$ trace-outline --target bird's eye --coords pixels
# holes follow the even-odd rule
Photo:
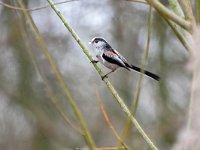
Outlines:
[[[96,43],[98,43],[97,39],[95,42]]]

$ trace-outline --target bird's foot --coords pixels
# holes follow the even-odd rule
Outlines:
[[[91,63],[97,63],[100,62],[96,60],[92,60]]]
[[[103,81],[106,77],[107,78],[109,77],[107,75],[104,75],[102,76],[101,77]]]

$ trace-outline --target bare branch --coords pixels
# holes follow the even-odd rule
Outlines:
[[[0,5],[5,7],[11,9],[22,11],[34,11],[41,10],[47,8],[49,8],[51,6],[47,4],[48,5],[33,8],[23,8],[8,4],[4,2],[0,2]],[[70,2],[79,1],[81,0],[67,0],[65,1],[54,3],[54,5],[58,5]]]

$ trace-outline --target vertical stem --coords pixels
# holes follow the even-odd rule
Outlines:
[[[196,17],[196,21],[199,25],[200,21],[200,0],[195,0],[195,9]]]
[[[144,75],[144,69],[146,66],[148,62],[148,56],[150,44],[151,27],[151,19],[152,11],[152,7],[150,4],[149,9],[148,22],[147,37],[147,41],[145,50],[144,55],[143,61],[142,65],[141,70],[140,78],[137,84],[137,89],[134,99],[132,109],[133,115],[135,115],[136,111],[139,101],[139,96],[141,89],[141,87]]]
[[[150,4],[149,9],[148,22],[147,37],[147,41],[145,50],[144,54],[143,58],[144,56],[143,60],[141,70],[142,68],[139,81],[137,82],[137,86],[133,102],[131,107],[131,111],[133,115],[134,116],[136,112],[137,106],[138,106],[140,93],[143,79],[144,75],[144,68],[146,67],[148,60],[148,56],[150,44],[151,25],[152,6]],[[121,136],[122,142],[120,141],[119,140],[118,147],[120,147],[122,146],[122,143],[125,139],[131,126],[131,120],[128,118],[127,122],[125,123],[123,131]]]
[[[196,74],[196,70],[194,70],[193,73],[192,84],[191,93],[189,105],[188,112],[188,118],[186,126],[186,130],[189,134],[189,132],[191,128],[192,116],[193,108],[192,110],[193,107],[194,99],[195,95],[194,97],[195,93],[194,95],[195,89],[196,87],[195,86],[197,79],[196,81],[197,77]],[[186,141],[185,146],[185,150],[188,150],[188,144]]]

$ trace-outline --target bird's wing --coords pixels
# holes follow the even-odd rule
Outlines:
[[[127,64],[127,60],[117,51],[113,49],[111,50],[122,60],[124,64]]]
[[[111,63],[116,64],[122,67],[126,67],[125,61],[126,62],[125,58],[124,58],[119,55],[120,54],[116,52],[112,49],[108,49],[110,50],[105,51],[102,56],[107,62]]]
[[[130,66],[125,58],[117,51],[113,49],[112,49],[115,54],[119,56],[118,57],[122,60],[125,65],[125,68],[130,68]]]

